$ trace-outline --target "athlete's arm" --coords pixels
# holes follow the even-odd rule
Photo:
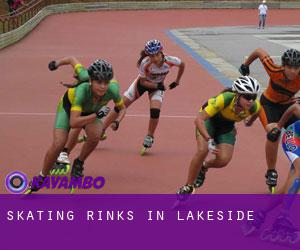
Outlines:
[[[263,59],[268,56],[267,52],[260,48],[258,48],[252,52],[241,66],[240,65],[239,72],[243,75],[249,75],[250,73],[249,67],[253,61],[255,61],[258,57],[263,63]]]
[[[113,130],[117,130],[119,126],[119,125],[125,116],[127,108],[126,110],[126,107],[124,103],[122,105],[118,106],[117,106],[114,108],[118,110],[118,114],[117,119],[113,120],[111,123],[111,127]]]
[[[252,62],[256,60],[258,57],[261,60],[267,56],[269,56],[267,52],[260,48],[258,48],[252,52],[248,57],[243,64],[246,66],[250,66]]]
[[[125,116],[127,110],[125,105],[124,103],[121,105],[116,107],[118,110],[119,108],[119,114],[117,119],[115,120],[118,121],[120,123],[122,121]]]
[[[287,109],[283,115],[278,123],[277,127],[280,129],[284,126],[291,116],[293,116],[293,115],[297,117],[298,118],[300,118],[300,106],[297,102],[297,104],[294,104]]]
[[[58,67],[65,65],[71,65],[74,69],[77,64],[80,64],[79,60],[76,58],[72,56],[70,57],[65,57],[56,61]]]
[[[210,141],[208,140],[211,139],[210,135],[209,135],[204,122],[206,122],[204,121],[210,118],[210,117],[205,110],[202,110],[197,116],[195,122],[195,124],[198,129],[200,133],[206,141]]]
[[[268,133],[267,134],[267,139],[272,142],[276,142],[280,136],[282,127],[283,127],[292,115],[296,116],[296,117],[300,118],[300,106],[298,103],[289,107],[284,113],[277,125]]]
[[[259,116],[259,113],[254,113],[256,114],[251,115],[249,118],[244,120],[245,126],[249,127],[252,126],[252,125]]]
[[[105,123],[106,125],[107,123],[105,130],[109,125],[113,126],[111,127],[113,130],[117,130],[119,125],[125,116],[126,112],[126,107],[124,103],[120,104],[122,105],[116,105],[112,113],[106,118]],[[116,124],[117,122],[117,126]]]
[[[73,110],[75,111],[71,111],[70,118],[70,127],[73,128],[81,128],[90,123],[91,123],[96,120],[97,116],[96,114],[91,114],[87,116],[81,116],[81,111],[79,111]]]
[[[70,123],[71,128],[81,128],[88,124],[93,122],[96,118],[101,119],[106,116],[107,116],[110,110],[110,108],[106,106],[103,106],[96,112],[87,116],[81,116],[81,111],[74,109],[73,111],[71,108]]]
[[[52,70],[56,70],[59,67],[65,65],[70,65],[75,69],[76,69],[76,65],[81,65],[77,58],[73,57],[65,57],[63,58],[58,60],[54,60],[50,62],[48,66],[49,70],[54,71]]]

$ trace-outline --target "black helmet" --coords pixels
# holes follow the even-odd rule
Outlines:
[[[90,65],[88,69],[88,73],[90,77],[92,80],[105,81],[110,81],[113,77],[113,72],[112,65],[106,61],[101,59],[98,59]]]
[[[294,49],[287,49],[289,50],[285,51],[281,58],[282,62],[282,66],[286,66],[296,67],[300,67],[300,52],[298,50]]]

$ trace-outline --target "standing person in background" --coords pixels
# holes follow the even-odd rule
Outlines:
[[[9,13],[10,15],[14,15],[18,8],[24,5],[26,5],[24,0],[7,0],[7,2],[9,9]]]
[[[268,8],[266,4],[266,2],[267,1],[263,0],[261,4],[260,4],[258,8],[259,12],[259,22],[258,29],[262,28],[263,29],[265,28],[265,24]]]
[[[8,7],[9,15],[13,15],[14,9],[13,8],[14,0],[8,0],[6,1],[8,5]]]

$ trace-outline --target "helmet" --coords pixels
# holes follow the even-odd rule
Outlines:
[[[294,49],[288,49],[288,50],[284,52],[281,59],[282,61],[282,65],[285,66],[285,65],[295,67],[300,67],[300,52],[298,50]]]
[[[105,81],[110,81],[113,77],[113,72],[112,65],[108,62],[104,60],[100,59],[98,59],[90,65],[88,69],[88,73],[89,75],[92,80]]]
[[[154,40],[149,40],[145,45],[145,51],[147,55],[153,55],[158,53],[161,52],[163,48],[161,42],[157,40],[153,39]]]
[[[241,94],[258,94],[259,90],[260,90],[260,86],[259,82],[255,79],[249,76],[240,76],[242,77],[238,77],[233,83],[232,88],[233,91],[238,93]]]

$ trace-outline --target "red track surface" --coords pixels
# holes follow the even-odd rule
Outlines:
[[[1,86],[0,113],[54,113],[59,99],[66,89],[58,85],[59,81],[71,81],[72,71],[69,67],[61,68],[55,72],[48,72],[47,65],[50,60],[69,55],[77,56],[86,66],[97,57],[106,58],[112,62],[123,92],[137,75],[136,61],[145,41],[154,38],[162,40],[166,53],[180,57],[186,62],[187,67],[180,87],[166,94],[161,115],[176,116],[195,116],[199,106],[209,97],[220,91],[223,87],[189,55],[166,36],[165,31],[169,29],[205,26],[224,26],[257,25],[257,10],[169,10],[167,11],[107,11],[88,13],[74,13],[51,16],[47,18],[24,39],[16,44],[0,51],[0,64]],[[142,157],[138,153],[148,126],[148,118],[128,116],[121,125],[119,133],[108,131],[109,137],[107,141],[100,143],[97,149],[86,162],[86,175],[103,175],[106,179],[106,184],[101,193],[174,193],[180,185],[185,183],[189,163],[196,148],[195,143],[193,118],[162,118],[157,131],[155,144],[149,155]],[[0,170],[1,182],[3,184],[6,174],[14,170],[22,170],[30,176],[36,175],[40,170],[44,155],[52,140],[52,128],[55,116],[43,115],[1,115],[0,134],[1,142],[0,146],[1,164]],[[264,156],[264,132],[258,121],[253,128],[245,129],[241,123],[238,127],[238,141],[232,162],[226,168],[209,171],[207,181],[199,193],[263,193],[266,189],[263,176],[266,170]],[[299,24],[299,10],[271,10],[268,20],[268,25],[291,25]],[[128,114],[148,114],[148,101],[145,95],[129,109]],[[289,163],[280,151],[278,165],[281,185],[287,174]],[[72,158],[78,154],[80,145],[72,153]],[[6,193],[5,187],[1,184],[0,193]],[[174,78],[174,71],[167,79],[171,82]]]

